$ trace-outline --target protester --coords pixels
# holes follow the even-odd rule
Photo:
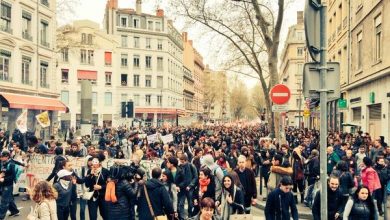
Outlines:
[[[368,188],[364,186],[359,186],[361,187],[358,187],[353,196],[348,201],[346,204],[343,215],[343,220],[377,220],[378,218],[377,212],[372,198]]]
[[[57,174],[61,169],[62,160],[63,161],[68,159],[64,156],[63,155],[63,149],[62,147],[58,147],[55,149],[55,153],[56,155],[54,159],[55,160],[55,164],[49,177],[45,180],[49,182],[54,178],[54,183],[57,182],[58,179]]]
[[[193,208],[191,212],[195,214],[199,212],[200,208],[199,200],[200,201],[202,201],[202,199],[208,197],[214,200],[215,200],[215,192],[216,188],[215,183],[215,178],[211,175],[211,171],[209,168],[205,167],[201,169],[199,173],[199,182],[195,188],[193,196]]]
[[[36,204],[35,209],[34,207],[34,212],[30,214],[27,216],[27,220],[57,220],[57,211],[56,200],[58,196],[57,191],[46,181],[39,181],[35,186],[31,193],[31,197],[32,199]]]
[[[257,192],[256,182],[254,174],[254,172],[250,169],[246,167],[246,160],[245,156],[241,155],[238,159],[238,166],[235,170],[235,171],[238,175],[241,183],[243,187],[244,195],[244,199],[245,213],[250,214],[251,209],[251,205],[255,205],[256,204]]]
[[[221,196],[216,203],[222,220],[228,220],[230,219],[230,215],[235,214],[242,214],[245,212],[244,203],[244,194],[242,190],[243,189],[241,189],[235,185],[234,180],[230,175],[226,175],[223,179],[222,192]]]
[[[361,180],[363,185],[368,187],[368,188],[372,195],[373,194],[375,190],[380,189],[381,187],[381,183],[378,174],[372,166],[373,165],[372,161],[369,157],[365,157],[363,160],[363,164],[361,166],[362,171],[361,172]]]
[[[196,168],[193,164],[188,163],[188,159],[187,155],[184,154],[180,156],[180,164],[179,168],[180,168],[183,174],[183,179],[181,183],[176,185],[179,186],[178,200],[179,208],[178,206],[179,216],[181,220],[185,219],[185,214],[184,205],[185,201],[187,201],[188,207],[188,212],[189,216],[193,216],[194,215],[191,211],[191,207],[193,206],[192,201],[193,194],[196,183],[197,185],[198,179],[198,174]]]
[[[58,196],[56,200],[57,210],[57,214],[58,220],[67,220],[70,214],[70,209],[72,193],[73,184],[72,179],[72,172],[65,169],[61,169],[57,174],[57,176],[59,180],[54,185],[54,187],[58,193]]]
[[[14,200],[13,191],[13,187],[15,179],[15,165],[11,159],[10,160],[11,155],[9,151],[4,149],[1,153],[0,158],[1,161],[0,166],[1,170],[0,175],[0,190],[1,194],[0,213],[0,220],[6,219],[5,218],[8,209],[11,212],[9,216],[18,216],[20,212],[17,207]]]
[[[165,187],[168,192],[169,195],[172,202],[173,207],[176,219],[179,215],[178,214],[178,196],[177,187],[173,181],[173,177],[171,172],[167,169],[162,171],[161,180]],[[188,206],[188,207],[190,210],[192,206]],[[191,198],[191,204],[192,202],[192,196]],[[187,212],[190,213],[190,211]]]
[[[219,218],[218,216],[214,214],[216,208],[214,200],[212,198],[206,197],[207,198],[203,198],[200,203],[200,213],[195,216],[189,219],[190,220],[219,220]]]
[[[304,201],[305,182],[304,173],[304,163],[305,159],[302,155],[302,146],[300,145],[294,149],[292,154],[291,163],[293,171],[292,179],[293,181],[293,192],[296,205],[298,202],[298,190],[299,188],[301,203],[305,202]]]

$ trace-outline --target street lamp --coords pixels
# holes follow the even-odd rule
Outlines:
[[[239,2],[243,2],[252,4],[256,4],[263,7],[268,10],[268,11],[272,17],[272,28],[274,28],[274,18],[272,10],[267,6],[263,4],[257,2],[257,0],[248,1],[242,0],[233,0],[231,1]],[[260,24],[260,17],[256,16],[256,17],[258,20]],[[269,26],[270,24],[269,25],[268,21],[266,25]]]

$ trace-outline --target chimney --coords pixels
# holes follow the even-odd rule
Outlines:
[[[164,10],[162,9],[157,9],[156,12],[156,16],[159,17],[164,17]]]
[[[297,11],[297,24],[303,24],[304,20],[303,22],[303,11]]]
[[[188,33],[187,32],[183,32],[182,34],[183,42],[187,42],[188,37]]]
[[[136,14],[142,14],[142,0],[136,0]]]
[[[106,7],[109,9],[117,9],[118,7],[118,0],[108,0],[107,3]]]

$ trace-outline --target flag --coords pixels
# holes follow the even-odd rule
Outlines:
[[[49,116],[47,111],[41,113],[37,115],[36,114],[36,118],[38,122],[41,126],[42,128],[46,128],[46,127],[50,126],[50,121]]]
[[[27,109],[23,109],[21,115],[17,118],[16,123],[16,127],[19,129],[21,133],[25,133],[27,130]]]

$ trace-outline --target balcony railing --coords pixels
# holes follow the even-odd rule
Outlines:
[[[22,32],[22,37],[27,40],[32,41],[32,37],[29,32],[25,31]]]
[[[32,86],[33,84],[33,82],[28,80],[22,80],[21,82],[22,84]]]
[[[8,33],[11,34],[13,33],[13,30],[8,26],[0,25],[0,30]]]
[[[12,77],[10,77],[7,75],[0,75],[0,81],[11,82],[12,82]]]
[[[49,88],[49,84],[47,83],[41,82],[40,85],[41,88]]]
[[[127,86],[127,81],[122,81],[121,84],[121,86]]]
[[[111,82],[105,82],[106,87],[107,86],[111,86]]]
[[[69,83],[69,80],[67,79],[63,79],[62,78],[61,83]]]
[[[45,41],[41,41],[41,45],[48,48],[50,47],[50,43],[49,43]]]

